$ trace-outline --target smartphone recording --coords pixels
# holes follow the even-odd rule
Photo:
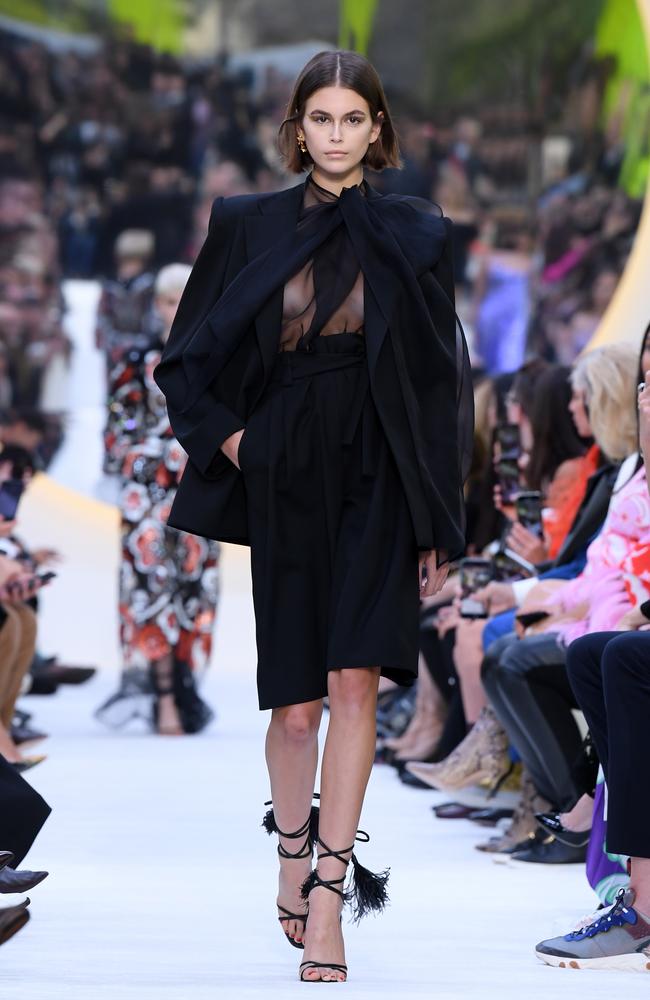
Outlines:
[[[487,607],[472,595],[487,585],[493,577],[493,566],[490,560],[475,558],[466,558],[461,561],[460,568],[461,597],[460,610],[461,618],[487,618]]]
[[[518,461],[510,458],[506,459],[502,458],[497,462],[495,467],[497,483],[501,491],[502,502],[506,504],[512,504],[517,496],[521,491],[520,484],[520,474]]]
[[[538,491],[525,491],[518,494],[515,500],[515,507],[517,519],[522,526],[541,539],[543,535],[542,504],[542,494]]]
[[[499,445],[499,459],[505,459],[516,460],[520,457],[521,451],[520,430],[517,424],[504,423],[497,425],[495,432],[495,440]]]

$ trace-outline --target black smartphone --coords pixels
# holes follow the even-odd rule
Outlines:
[[[58,575],[51,571],[47,572],[34,575],[24,582],[30,590],[33,591],[39,590]],[[10,581],[4,586],[9,594],[18,594],[21,586],[17,581]]]
[[[475,619],[487,619],[488,615],[486,606],[481,602],[472,597],[462,598],[460,604],[460,614],[462,618]]]
[[[520,483],[520,474],[518,461],[510,458],[505,459],[501,458],[496,464],[496,472],[497,482],[501,490],[502,501],[507,504],[512,504],[516,497],[521,492]]]
[[[537,611],[533,611],[526,613],[517,614],[516,617],[517,621],[525,628],[538,623],[549,617],[549,612],[539,610]]]
[[[515,507],[517,519],[526,529],[541,539],[543,536],[542,505],[543,500],[541,492],[537,491],[525,491],[519,493],[515,500]]]
[[[460,561],[461,604],[460,611],[461,617],[470,618],[487,618],[487,610],[484,604],[473,597],[474,592],[486,586],[493,579],[493,566],[491,560],[479,558],[466,558]]]
[[[507,581],[519,577],[528,577],[536,575],[536,567],[531,563],[521,557],[512,550],[506,547],[498,551],[494,557],[495,575],[498,580],[503,581]]]
[[[25,487],[24,481],[20,478],[13,478],[4,481],[0,486],[0,518],[11,521],[15,518],[19,502]]]
[[[520,430],[518,424],[503,423],[496,426],[495,431],[495,441],[499,443],[500,449],[499,459],[506,459],[517,460],[521,453]]]

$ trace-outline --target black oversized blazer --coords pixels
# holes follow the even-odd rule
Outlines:
[[[213,204],[208,233],[186,286],[155,379],[166,396],[171,428],[189,457],[170,514],[169,525],[206,537],[249,545],[246,497],[241,472],[219,449],[224,440],[245,425],[265,387],[278,349],[284,290],[280,286],[261,308],[244,337],[232,344],[218,345],[222,361],[208,389],[187,409],[188,375],[182,356],[193,337],[210,338],[208,314],[226,287],[252,259],[275,245],[281,235],[297,225],[304,192],[304,182],[281,192],[217,198]],[[452,559],[464,551],[464,512],[457,432],[456,389],[447,385],[423,384],[422,373],[430,369],[431,344],[409,340],[409,352],[400,368],[394,341],[402,336],[393,299],[396,290],[369,280],[364,271],[364,321],[370,389],[405,490],[412,517],[418,549],[444,549]],[[452,367],[443,377],[448,384],[457,356],[457,337],[449,219],[431,215],[426,240],[411,240],[407,225],[400,237]],[[368,184],[365,196],[373,200],[386,198]],[[441,394],[451,401],[441,413]]]

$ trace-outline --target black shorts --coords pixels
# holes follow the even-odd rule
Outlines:
[[[268,386],[250,417],[240,443],[239,458],[247,495],[258,662],[257,679],[260,710],[305,702],[326,696],[329,669],[380,666],[382,675],[407,686],[417,677],[419,614],[418,548],[404,491],[370,393],[363,334],[341,333],[315,338],[309,351],[279,352]]]

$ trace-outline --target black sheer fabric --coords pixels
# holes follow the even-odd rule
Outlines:
[[[313,337],[345,332],[362,333],[364,316],[363,275],[346,227],[341,225],[315,251],[313,256],[285,285],[284,289],[280,351],[295,350],[308,350]],[[336,203],[337,195],[317,184],[310,174],[306,182],[300,219],[305,217],[316,205]],[[359,193],[365,195],[365,179],[359,186]]]

